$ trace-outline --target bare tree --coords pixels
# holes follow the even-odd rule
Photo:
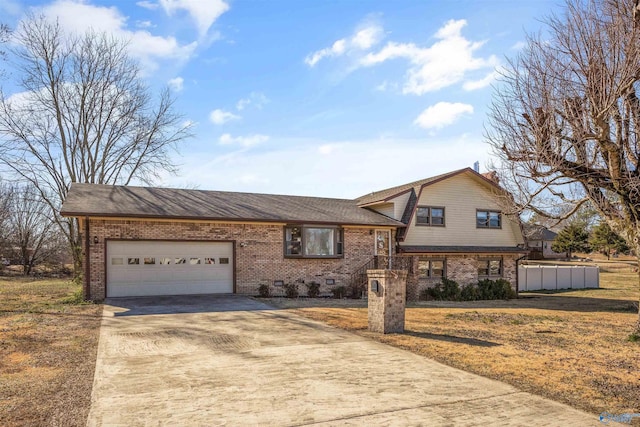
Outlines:
[[[88,32],[80,35],[65,34],[59,24],[48,21],[42,17],[31,17],[16,29],[10,51],[24,92],[10,97],[2,96],[0,106],[1,164],[20,179],[33,184],[50,208],[55,219],[65,234],[72,250],[76,277],[81,275],[81,251],[80,232],[76,221],[58,217],[59,208],[72,182],[128,185],[133,180],[151,182],[161,171],[175,171],[170,155],[179,142],[190,136],[190,127],[173,108],[174,100],[166,89],[155,102],[140,76],[138,64],[128,56],[126,44],[103,33]]]
[[[9,28],[6,24],[0,23],[0,46],[7,42],[9,38],[10,33],[10,29]],[[0,48],[0,61],[5,60],[6,58],[6,54],[5,50]],[[4,70],[0,67],[0,78],[2,78],[4,74]]]
[[[9,230],[10,206],[12,195],[12,188],[1,180],[0,181],[0,270],[4,269],[4,261],[10,249],[10,245],[8,241],[10,233]]]
[[[529,36],[524,50],[508,64],[496,92],[490,114],[487,138],[499,160],[501,182],[513,193],[513,208],[561,220],[570,216],[588,201],[600,216],[640,254],[640,99],[640,0],[568,0],[564,16],[546,18],[545,34]],[[640,315],[632,334],[640,337]]]
[[[30,274],[34,266],[48,260],[60,250],[59,229],[50,214],[50,207],[41,197],[39,192],[32,185],[12,188],[9,208],[8,229],[10,233],[8,241],[14,251],[14,258],[19,259],[25,275]]]

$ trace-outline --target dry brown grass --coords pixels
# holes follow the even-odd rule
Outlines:
[[[517,300],[468,302],[424,302],[412,304],[406,309],[405,334],[380,335],[367,332],[367,309],[358,301],[354,307],[330,307],[331,301],[323,301],[314,307],[310,301],[303,301],[300,307],[294,309],[290,300],[271,302],[277,306],[291,309],[302,315],[388,343],[465,370],[509,383],[520,389],[545,396],[596,414],[606,411],[613,413],[640,413],[640,342],[631,342],[626,339],[638,315],[638,274],[628,273],[601,273],[601,289],[559,292],[552,294],[530,293]],[[639,425],[640,418],[633,421]]]
[[[0,277],[0,426],[82,426],[86,424],[90,401],[97,347],[101,306],[92,304],[77,304],[74,297],[79,288],[66,280],[36,280],[19,277]]]

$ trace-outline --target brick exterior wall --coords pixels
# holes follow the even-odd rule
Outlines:
[[[90,246],[89,262],[91,300],[102,300],[106,297],[105,276],[106,240],[112,239],[150,240],[235,241],[235,254],[236,294],[257,295],[260,283],[272,285],[274,280],[282,280],[286,283],[315,281],[321,283],[321,293],[329,293],[334,286],[348,285],[350,274],[363,265],[373,257],[375,234],[370,233],[373,228],[344,227],[344,257],[335,259],[295,259],[283,258],[283,224],[266,225],[262,224],[241,224],[225,223],[119,220],[105,220],[91,219],[89,224]],[[334,279],[336,283],[333,287],[325,284],[325,279]],[[305,295],[307,287],[301,284],[299,288],[301,295]],[[93,244],[94,236],[98,238],[99,244]]]
[[[437,255],[413,256],[413,270],[414,274],[409,275],[407,282],[407,298],[414,301],[419,299],[424,289],[434,286],[440,282],[440,278],[419,278],[417,274],[419,258],[446,259],[446,277],[457,282],[461,286],[469,284],[477,284],[479,280],[478,271],[478,260],[489,258],[497,258],[501,257],[503,261],[503,273],[502,277],[510,282],[514,290],[517,290],[517,283],[516,260],[520,255],[497,255],[461,254],[459,255],[453,255],[439,256]]]

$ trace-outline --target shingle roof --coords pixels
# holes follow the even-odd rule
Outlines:
[[[491,181],[486,177],[474,171],[470,168],[465,168],[413,182],[390,188],[370,193],[355,199],[360,206],[373,204],[377,202],[382,202],[387,200],[412,189],[418,194],[422,186],[433,183],[464,172],[473,172],[483,179],[495,185],[495,183]]]
[[[400,252],[405,253],[526,253],[530,251],[519,247],[491,246],[400,246]]]
[[[119,186],[73,183],[61,208],[61,214],[67,216],[137,217],[152,218],[195,219],[269,222],[296,222],[330,224],[405,226],[399,222],[369,210],[360,208],[354,200],[231,192],[176,189],[147,187]]]
[[[523,229],[525,237],[529,240],[545,240],[550,241],[554,240],[557,234],[543,226],[535,224],[523,224]]]

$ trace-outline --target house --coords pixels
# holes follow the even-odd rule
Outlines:
[[[365,271],[374,259],[401,259],[410,261],[409,267],[416,277],[412,297],[423,287],[447,277],[463,283],[477,282],[479,278],[505,277],[515,285],[516,259],[525,252],[518,222],[501,214],[495,197],[501,190],[496,183],[469,168],[370,194],[354,200],[247,193],[86,184],[72,184],[61,210],[63,216],[78,218],[83,240],[85,295],[95,301],[108,297],[158,295],[223,293],[256,294],[261,284],[319,281],[325,293],[334,286],[349,285],[357,271]]]
[[[534,224],[523,224],[523,230],[527,244],[527,248],[530,250],[529,259],[552,259],[567,258],[568,254],[564,252],[559,253],[552,250],[552,244],[558,234],[540,225]]]
[[[505,193],[498,185],[494,175],[490,174],[483,175],[467,168],[373,193],[357,198],[358,205],[372,210],[403,223],[405,227],[398,229],[395,253],[413,258],[412,269],[415,274],[409,276],[407,293],[415,298],[424,288],[439,283],[444,276],[461,284],[476,283],[482,279],[504,278],[511,282],[515,290],[517,282],[517,261],[527,254],[518,217],[503,216],[498,199]]]

